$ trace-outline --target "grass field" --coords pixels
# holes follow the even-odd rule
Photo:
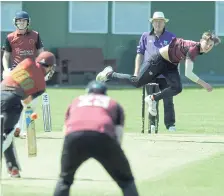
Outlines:
[[[176,171],[169,173],[163,177],[158,179],[154,179],[143,182],[140,186],[140,193],[145,196],[148,194],[145,193],[151,193],[148,195],[156,196],[179,196],[179,195],[183,196],[187,196],[191,195],[194,196],[198,195],[209,196],[214,195],[218,196],[222,196],[224,192],[223,191],[223,177],[224,167],[223,163],[224,159],[224,154],[221,154],[214,156],[207,159],[190,164],[184,167],[180,168]]]
[[[212,93],[208,93],[202,89],[186,89],[179,95],[174,98],[175,103],[176,117],[176,125],[178,129],[178,133],[210,133],[214,134],[219,133],[224,133],[223,127],[224,125],[223,116],[224,118],[223,98],[224,88],[216,88]],[[117,100],[121,103],[125,110],[126,116],[126,123],[125,132],[140,132],[141,124],[141,95],[142,91],[139,89],[127,89],[125,90],[112,90],[108,91],[109,95]],[[69,103],[77,96],[86,92],[82,89],[48,89],[51,99],[52,116],[53,126],[53,131],[60,131],[63,125],[64,115]],[[162,132],[166,131],[163,121],[163,106],[161,100],[160,109],[160,131]],[[41,111],[41,105],[37,110],[39,114],[39,120],[37,120],[37,129],[41,131],[43,130]],[[39,100],[39,105],[41,102]]]
[[[126,134],[123,147],[130,161],[136,180],[140,195],[146,196],[150,195],[155,196],[196,196],[200,195],[207,196],[214,195],[219,196],[223,195],[224,153],[224,105],[223,100],[224,88],[215,88],[211,94],[201,89],[185,89],[179,96],[175,97],[176,123],[177,133],[168,133],[163,123],[163,106],[161,100],[160,107],[160,115],[159,136],[143,134],[140,133],[141,129],[141,89],[110,90],[108,94],[117,100],[124,106],[126,117],[126,121],[125,130]],[[28,159],[24,149],[25,141],[20,139],[16,140],[21,163],[23,168],[22,179],[17,180],[13,180],[7,177],[6,172],[3,172],[3,196],[43,196],[52,195],[55,184],[58,176],[60,153],[63,135],[61,133],[65,112],[68,105],[75,97],[86,92],[82,89],[48,89],[51,101],[53,132],[45,135],[51,137],[51,139],[38,139],[38,157],[33,159]],[[111,196],[122,195],[116,185],[101,167],[99,164],[91,160],[78,171],[76,184],[73,186],[71,195],[95,196],[100,195]],[[37,110],[39,117],[36,123],[36,128],[39,132],[39,136],[43,135],[43,126],[42,121],[41,102],[40,99]]]

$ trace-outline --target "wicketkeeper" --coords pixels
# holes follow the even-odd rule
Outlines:
[[[20,63],[10,72],[5,75],[4,79],[1,83],[1,113],[4,117],[4,124],[3,135],[4,133],[3,149],[6,160],[7,167],[8,171],[12,177],[20,177],[18,161],[15,155],[14,147],[13,142],[13,134],[14,127],[18,121],[22,111],[23,107],[21,101],[26,105],[30,103],[34,99],[39,96],[44,92],[46,87],[45,76],[49,74],[53,75],[54,71],[54,66],[56,65],[56,61],[55,56],[51,53],[46,51],[41,53],[36,59],[36,62],[29,58],[27,58]]]
[[[124,196],[138,196],[138,195],[134,180],[129,163],[120,145],[122,140],[124,121],[124,114],[123,109],[117,102],[106,95],[107,88],[104,83],[93,81],[88,85],[87,90],[88,94],[80,96],[73,100],[67,111],[65,119],[65,125],[64,129],[65,135],[64,143],[61,160],[61,167],[60,178],[58,181],[55,191],[54,196],[69,196],[70,188],[74,180],[74,175],[81,164],[90,158],[93,158],[100,162],[122,190]]]

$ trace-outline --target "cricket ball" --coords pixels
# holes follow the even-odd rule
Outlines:
[[[38,117],[37,113],[32,113],[31,115],[31,119],[34,120],[36,120]]]

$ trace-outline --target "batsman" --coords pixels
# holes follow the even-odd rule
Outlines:
[[[3,130],[4,137],[3,138],[3,149],[6,161],[8,172],[11,176],[16,178],[20,177],[19,166],[17,158],[15,153],[13,141],[13,136],[12,138],[14,127],[19,119],[24,106],[30,103],[34,99],[44,93],[46,86],[45,77],[47,74],[50,78],[54,73],[54,68],[56,64],[56,60],[54,55],[50,52],[44,51],[39,54],[35,61],[30,58],[25,59],[16,66],[13,70],[9,72],[5,75],[4,79],[1,83],[1,113],[4,117]]]

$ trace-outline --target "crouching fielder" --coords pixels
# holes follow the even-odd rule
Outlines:
[[[124,113],[122,107],[115,101],[106,95],[107,88],[104,83],[94,81],[89,83],[87,90],[88,94],[80,96],[74,100],[67,110],[64,129],[65,135],[63,150],[61,160],[61,169],[60,178],[57,183],[54,196],[69,196],[69,191],[74,179],[74,175],[81,164],[90,158],[93,158],[100,162],[122,190],[124,196],[138,196],[137,190],[135,185],[134,178],[131,171],[129,163],[123,151],[120,146],[121,143],[124,123]]]

